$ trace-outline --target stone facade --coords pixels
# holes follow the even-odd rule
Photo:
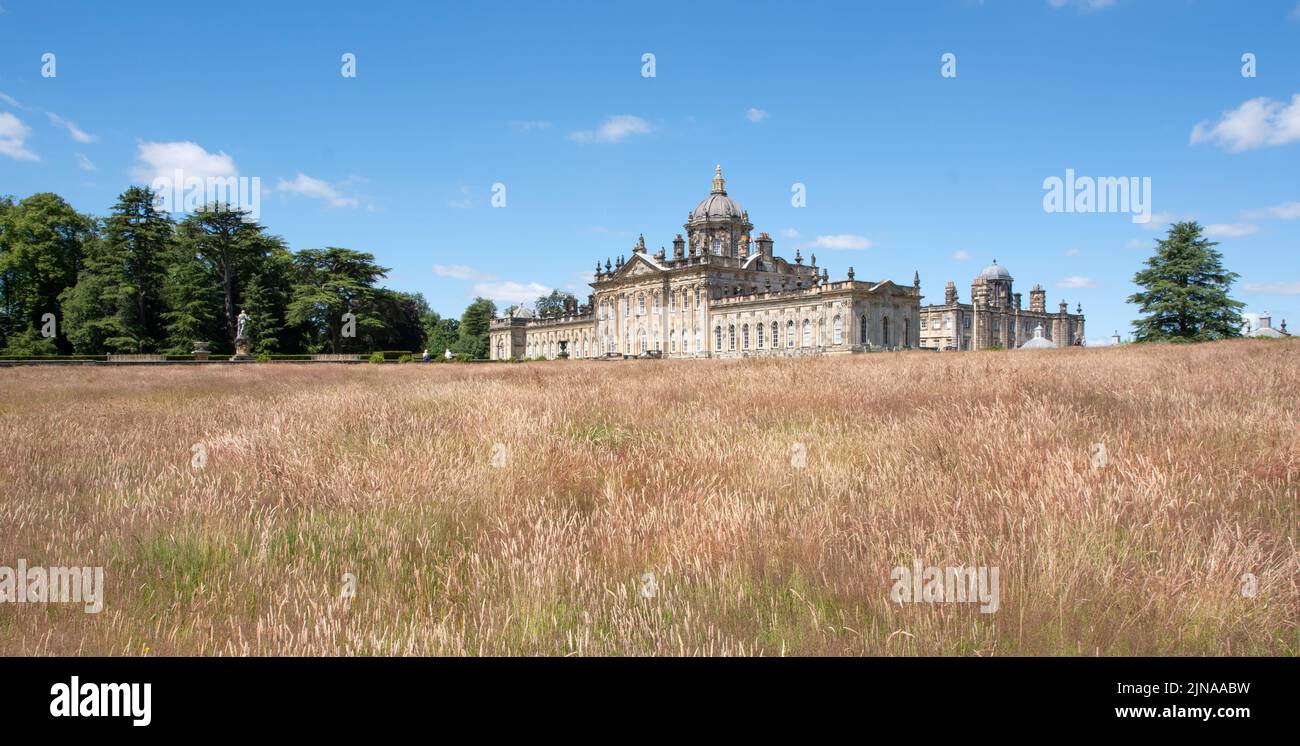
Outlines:
[[[946,284],[944,303],[927,305],[920,309],[920,345],[926,348],[944,350],[978,350],[999,346],[1009,349],[1019,347],[1034,338],[1035,328],[1041,324],[1043,337],[1058,347],[1084,344],[1084,319],[1080,305],[1076,305],[1076,313],[1070,315],[1066,301],[1062,300],[1056,313],[1047,313],[1045,292],[1039,284],[1031,290],[1029,309],[1022,308],[1022,294],[1014,292],[1010,273],[995,261],[973,280],[971,290],[972,303],[960,303],[953,281]]]
[[[910,285],[855,280],[852,267],[846,280],[832,282],[812,254],[808,265],[798,250],[792,263],[774,253],[774,241],[764,232],[751,242],[749,214],[728,196],[720,166],[715,172],[711,193],[690,212],[682,234],[676,235],[670,255],[663,247],[651,255],[642,235],[629,257],[598,264],[587,305],[570,304],[561,316],[539,319],[526,309],[493,321],[490,332],[491,359],[628,356],[699,357],[787,356],[899,349],[919,346],[920,292],[918,276]]]

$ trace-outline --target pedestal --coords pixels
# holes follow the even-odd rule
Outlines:
[[[248,337],[242,336],[235,339],[235,353],[230,360],[232,362],[252,362],[254,358],[250,353],[250,341]]]

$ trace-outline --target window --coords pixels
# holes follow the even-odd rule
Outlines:
[[[749,350],[749,325],[745,323],[742,327],[742,349]]]
[[[701,290],[697,288],[695,291],[695,308],[697,309],[701,308]]]
[[[504,347],[503,340],[499,338],[497,341],[497,350],[496,355],[497,359],[504,359]]]
[[[719,325],[715,327],[715,344],[714,348],[716,352],[722,349],[722,333],[721,326]]]
[[[647,337],[645,331],[641,329],[639,336],[639,349],[640,353],[644,354],[647,350]]]
[[[702,336],[701,332],[699,328],[695,329],[694,341],[694,348],[696,352],[702,351]]]
[[[911,343],[910,324],[910,318],[904,318],[904,338],[902,341],[903,346],[910,347]]]
[[[646,311],[645,297],[644,294],[638,294],[637,301],[637,311],[638,315],[644,315]]]
[[[722,240],[715,238],[712,242],[712,254],[721,256],[722,252]]]
[[[890,343],[889,326],[889,320],[887,316],[882,319],[882,345],[887,347]]]
[[[802,347],[811,347],[811,322],[806,318],[802,323]]]
[[[676,351],[677,342],[676,331],[672,330],[670,333],[670,352],[675,353]]]
[[[944,328],[950,330],[952,327],[952,317],[950,316],[945,318]]]
[[[623,314],[625,317],[630,314],[630,298],[627,296],[623,296]]]
[[[779,326],[778,322],[774,321],[771,324],[771,339],[770,346],[774,349],[779,348]]]
[[[762,349],[764,345],[764,332],[765,326],[762,322],[756,325],[756,349]]]
[[[735,350],[736,346],[736,336],[734,324],[728,326],[728,350]]]
[[[864,345],[868,345],[868,322],[865,314],[860,317],[860,324],[859,328],[860,332],[860,344]]]
[[[676,293],[670,292],[668,295],[668,304],[670,313],[676,311]]]
[[[833,345],[842,345],[842,322],[840,316],[836,315],[833,320]]]
[[[786,327],[786,340],[787,348],[793,348],[795,344],[795,337],[794,320],[788,320]]]

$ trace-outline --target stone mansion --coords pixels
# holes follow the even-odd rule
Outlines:
[[[1082,345],[1084,338],[1084,319],[1080,305],[1076,305],[1076,313],[1070,315],[1067,303],[1062,299],[1057,312],[1049,313],[1046,308],[1046,293],[1039,284],[1030,291],[1029,308],[1023,308],[1021,294],[1013,291],[1011,273],[995,260],[972,281],[970,304],[960,303],[954,283],[949,281],[945,289],[944,304],[925,305],[920,311],[920,346],[927,348],[945,350],[979,350],[998,346],[1007,349],[1020,347],[1034,338],[1036,328],[1041,326],[1041,336],[1057,347]]]
[[[675,236],[670,253],[661,248],[651,255],[642,235],[628,258],[598,263],[587,305],[572,300],[560,315],[541,319],[525,308],[491,322],[489,355],[493,360],[560,357],[593,358],[612,356],[713,357],[785,356],[901,349],[921,346],[919,276],[906,286],[889,280],[860,281],[850,266],[845,280],[831,281],[825,269],[818,270],[814,254],[807,265],[798,249],[792,262],[775,254],[773,239],[765,232],[750,240],[753,227],[745,210],[727,193],[721,167],[716,168],[711,191],[690,213],[682,234]]]

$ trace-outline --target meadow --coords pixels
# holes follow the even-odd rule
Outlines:
[[[1299,655],[1300,341],[1241,340],[1200,345],[935,354],[918,351],[800,359],[348,365],[269,364],[141,367],[0,367],[0,564],[103,566],[104,611],[88,615],[77,604],[0,604],[0,655]],[[991,614],[970,603],[893,602],[891,571],[922,565],[998,568],[1001,598]]]

